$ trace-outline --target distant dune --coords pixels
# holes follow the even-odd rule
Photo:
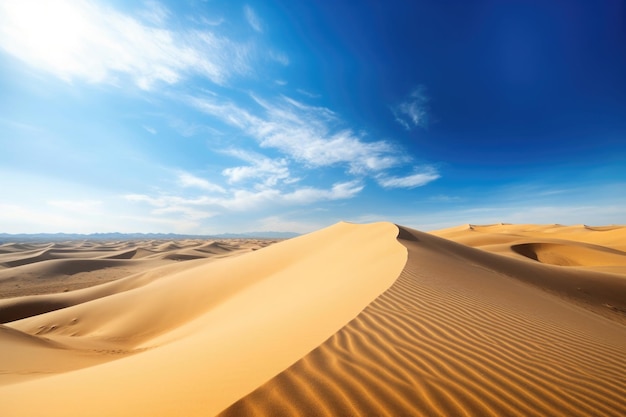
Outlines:
[[[259,240],[102,242],[98,243],[0,244],[0,249],[0,347],[0,416],[452,416],[461,415],[484,416],[621,416],[626,415],[626,227],[603,227],[544,225],[467,225],[428,234],[389,223],[362,225],[340,223],[323,230],[281,242]]]
[[[143,273],[174,262],[198,259],[216,260],[226,256],[237,255],[256,250],[276,242],[270,239],[243,239],[209,240],[188,239],[172,241],[148,239],[150,240],[90,241],[85,240],[54,242],[29,242],[0,244],[0,298],[61,292],[84,288],[129,276],[134,273]]]

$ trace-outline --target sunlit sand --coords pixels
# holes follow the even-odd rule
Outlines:
[[[258,240],[155,242],[0,244],[0,383],[0,416],[296,416],[609,415],[626,415],[626,227],[602,227],[543,225],[469,225],[428,233],[388,223],[361,225],[341,223],[310,234],[280,242]]]

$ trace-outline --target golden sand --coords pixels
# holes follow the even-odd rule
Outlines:
[[[160,243],[161,247],[115,249],[117,258],[102,258],[93,250],[69,248],[67,259],[51,259],[51,248],[9,248],[0,255],[5,280],[15,268],[39,268],[40,277],[49,277],[51,289],[67,277],[59,261],[137,261],[150,256],[158,262],[145,269],[132,262],[107,268],[130,267],[125,278],[74,291],[12,297],[0,301],[0,383],[0,416],[284,416],[579,415],[626,415],[626,227],[610,227],[513,225],[463,226],[427,234],[388,223],[361,225],[342,223],[311,234],[253,250],[243,241],[230,247],[241,256],[186,261],[165,263],[163,254],[181,250],[181,245]],[[187,249],[195,251],[203,244],[196,242]]]

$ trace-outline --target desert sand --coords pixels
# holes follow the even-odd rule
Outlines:
[[[7,244],[0,247],[0,333],[0,416],[410,416],[503,415],[626,416],[626,228],[546,225],[469,225],[428,233],[388,223],[361,225],[340,223],[323,230],[281,242],[119,242],[107,245],[66,243],[38,246]]]

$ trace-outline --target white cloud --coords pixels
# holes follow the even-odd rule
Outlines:
[[[424,86],[419,86],[412,91],[407,99],[401,103],[391,108],[397,122],[402,125],[405,129],[410,130],[416,127],[427,127],[429,118],[428,111],[428,103],[429,99],[426,94]]]
[[[250,113],[231,102],[221,102],[214,98],[208,99],[209,98],[186,97],[186,101],[192,106],[205,113],[216,117],[226,123],[245,131],[251,126],[261,123],[263,121]]]
[[[48,0],[44,2],[36,0],[8,0],[0,3],[0,48],[32,66],[49,72],[66,81],[80,79],[95,83],[119,84],[121,76],[129,76],[141,89],[151,89],[156,82],[175,84],[188,74],[199,74],[218,84],[223,84],[234,74],[243,74],[249,71],[250,46],[219,37],[209,31],[189,30],[173,31],[162,26],[167,17],[167,10],[154,1],[147,4],[151,7],[143,11],[143,20],[150,19],[150,26],[139,19],[119,12],[109,7],[81,0]],[[146,10],[150,11],[150,18],[145,17]]]
[[[199,188],[207,191],[223,193],[227,191],[224,188],[220,186],[186,172],[178,172],[178,181],[179,185],[186,188],[191,187]]]
[[[331,189],[320,189],[311,187],[305,188],[301,188],[295,191],[282,196],[283,200],[287,202],[301,204],[308,204],[322,200],[331,200],[348,199],[357,195],[364,187],[360,181],[351,181],[334,184]]]
[[[284,158],[276,159],[272,159],[256,153],[239,149],[232,149],[224,152],[250,163],[252,165],[232,167],[223,170],[222,174],[227,177],[230,184],[238,183],[250,179],[261,179],[265,186],[274,186],[280,181],[288,183],[292,183],[287,162]]]
[[[244,14],[247,21],[252,28],[257,32],[262,33],[263,31],[263,27],[260,19],[255,12],[250,6],[246,5],[245,7],[244,5]]]
[[[303,187],[287,192],[274,188],[267,187],[260,190],[234,189],[229,191],[229,196],[201,196],[190,198],[171,195],[161,195],[153,197],[143,194],[128,194],[123,197],[128,201],[139,203],[145,203],[155,208],[151,213],[158,214],[177,212],[186,214],[194,218],[199,218],[198,213],[205,213],[207,217],[215,215],[217,210],[223,209],[241,211],[266,208],[270,205],[280,204],[285,205],[303,205],[323,201],[329,201],[353,198],[364,188],[360,181],[337,182],[329,189],[310,187]]]
[[[377,176],[376,180],[383,188],[413,188],[423,186],[441,177],[434,168],[429,167],[422,171],[411,175],[401,177],[382,175]]]
[[[350,129],[335,129],[334,125],[341,123],[334,113],[327,108],[309,106],[295,100],[285,97],[273,104],[257,97],[252,97],[265,111],[264,117],[257,116],[230,102],[221,102],[215,98],[207,98],[187,97],[188,103],[202,111],[240,129],[253,138],[263,147],[275,148],[297,161],[312,167],[321,167],[347,163],[351,174],[361,174],[380,171],[405,162],[406,158],[390,143],[385,141],[365,142]]]

